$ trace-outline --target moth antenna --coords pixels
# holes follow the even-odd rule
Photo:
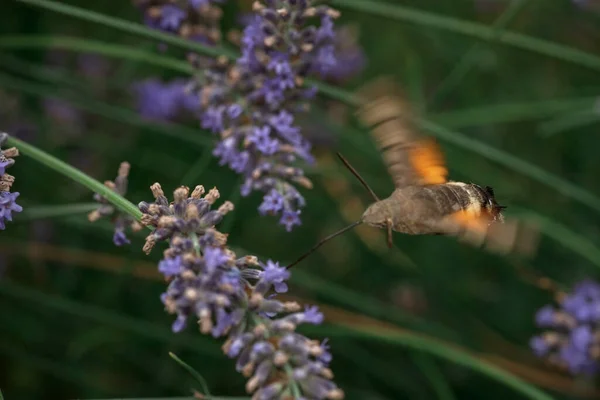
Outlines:
[[[315,251],[326,242],[335,237],[357,226],[363,222],[361,221],[357,221],[333,233],[322,239],[309,250],[300,257],[295,261],[286,267],[288,270],[303,260]]]
[[[381,201],[375,193],[366,182],[360,175],[350,164],[342,155],[340,152],[336,152],[337,156],[339,157],[342,162],[349,170],[360,182],[363,186],[371,195],[375,201]]]

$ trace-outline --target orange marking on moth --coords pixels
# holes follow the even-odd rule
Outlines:
[[[445,162],[443,154],[438,144],[433,138],[421,140],[414,147],[409,150],[409,156],[411,164],[417,173],[423,180],[425,184],[441,184],[447,182],[448,171],[445,165]]]
[[[481,215],[475,215],[467,210],[462,210],[455,213],[451,216],[453,220],[461,226],[469,230],[475,231],[481,233],[486,233],[488,226],[488,221]]]

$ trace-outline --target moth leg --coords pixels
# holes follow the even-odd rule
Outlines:
[[[393,247],[392,236],[392,226],[393,226],[391,217],[386,219],[387,227],[387,244],[390,249]]]

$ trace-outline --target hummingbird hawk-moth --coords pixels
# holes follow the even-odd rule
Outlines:
[[[359,180],[375,200],[366,210],[358,221],[325,238],[287,268],[298,263],[328,240],[360,224],[386,229],[388,236],[388,247],[392,246],[392,231],[413,235],[451,235],[476,246],[484,245],[488,250],[504,254],[512,252],[527,256],[532,255],[537,245],[538,231],[533,225],[515,219],[505,220],[502,211],[506,207],[499,205],[492,187],[448,180],[448,173],[442,151],[434,138],[421,135],[417,128],[416,119],[402,93],[389,78],[381,78],[362,88],[358,93],[362,103],[357,112],[358,119],[368,127],[395,184],[395,189],[389,197],[381,200],[344,157],[338,153],[342,162]]]

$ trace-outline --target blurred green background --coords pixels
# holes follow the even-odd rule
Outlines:
[[[362,82],[382,74],[392,75],[406,87],[431,134],[438,137],[445,151],[452,179],[493,186],[500,203],[508,206],[507,214],[537,220],[544,235],[538,255],[530,262],[494,256],[444,237],[393,236],[397,249],[387,250],[383,233],[365,227],[333,240],[295,269],[289,294],[303,302],[321,305],[328,323],[302,331],[317,338],[330,337],[336,381],[346,392],[346,399],[502,399],[527,398],[516,378],[540,387],[555,398],[600,398],[591,378],[574,378],[535,359],[528,350],[535,310],[552,300],[551,294],[535,286],[528,276],[547,276],[567,288],[582,277],[595,277],[600,266],[600,182],[600,136],[597,131],[600,118],[600,18],[597,3],[560,0],[479,0],[378,2],[339,0],[332,3],[343,12],[338,25],[355,25],[368,60],[365,71],[341,87],[350,92]],[[341,150],[381,197],[391,193],[392,183],[370,138],[351,116],[334,118],[331,113],[342,104],[323,95],[304,119],[307,135],[314,139],[318,165],[306,171],[316,187],[303,191],[307,201],[302,226],[287,234],[274,218],[258,216],[259,194],[240,199],[238,177],[210,156],[212,137],[187,115],[168,125],[144,120],[136,113],[130,86],[152,76],[170,79],[187,75],[129,55],[89,55],[101,40],[104,52],[121,45],[182,62],[184,51],[173,46],[159,54],[155,41],[14,0],[4,0],[0,8],[0,127],[102,181],[114,178],[121,160],[131,162],[129,201],[151,200],[150,185],[159,181],[168,194],[179,185],[218,186],[222,197],[237,204],[220,230],[230,233],[229,244],[241,253],[290,263],[321,237],[358,218],[369,197],[334,157]],[[117,249],[112,242],[112,226],[105,220],[89,224],[85,213],[94,207],[89,190],[23,155],[11,169],[24,211],[0,233],[0,387],[6,399],[130,398],[189,396],[199,384],[167,354],[173,352],[204,376],[214,396],[244,396],[244,379],[220,350],[221,343],[189,329],[175,336],[158,297],[166,286],[156,271],[160,250],[147,257],[141,251],[144,233],[133,236],[132,245]],[[79,2],[67,3],[138,24],[142,16],[128,1]],[[250,6],[247,2],[230,0],[224,7],[223,31],[237,27],[237,15]],[[77,42],[57,41],[64,36],[81,39]]]

